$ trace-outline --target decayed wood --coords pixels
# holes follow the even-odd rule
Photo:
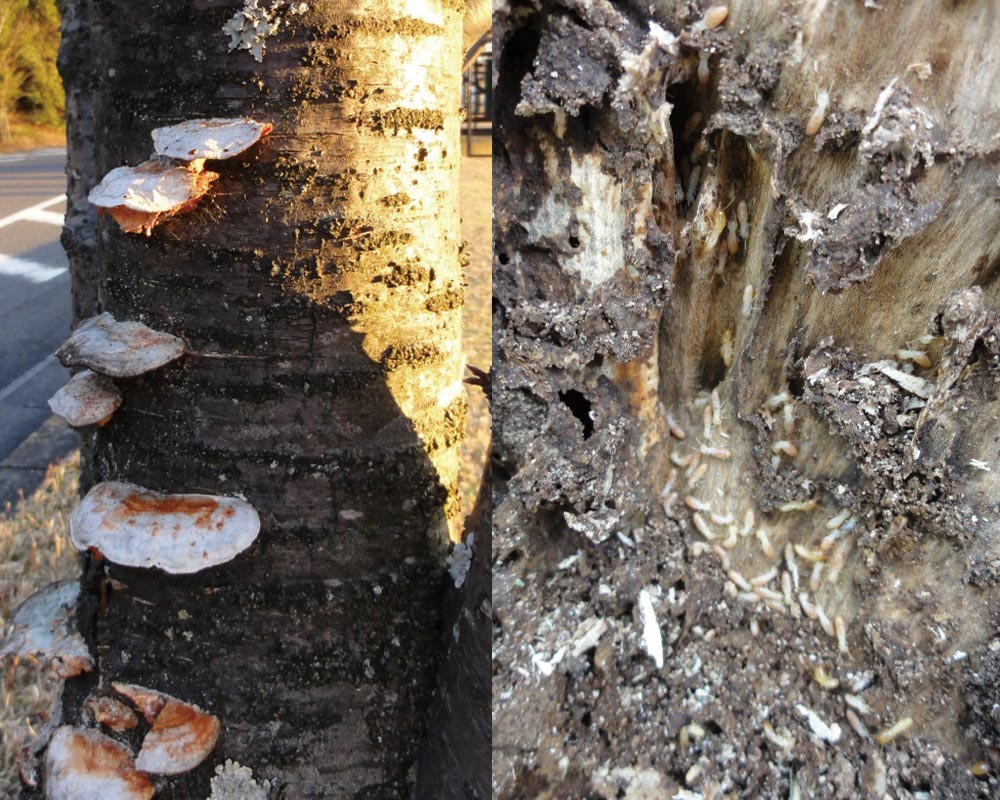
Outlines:
[[[499,152],[496,180],[497,455],[507,480],[496,516],[495,611],[503,623],[494,692],[510,690],[497,710],[494,790],[503,798],[532,790],[610,792],[646,781],[665,790],[697,760],[675,750],[641,757],[635,741],[649,741],[658,725],[676,733],[682,716],[707,713],[680,689],[661,691],[635,674],[636,624],[624,619],[644,587],[682,586],[688,599],[666,672],[700,659],[723,720],[744,702],[797,731],[796,761],[819,764],[815,743],[792,707],[723,673],[743,668],[726,649],[748,630],[770,629],[755,646],[766,674],[800,692],[812,685],[785,648],[807,649],[851,672],[877,675],[879,713],[887,723],[912,712],[915,731],[943,760],[933,787],[971,797],[994,790],[968,772],[980,759],[1000,769],[1000,725],[990,717],[1000,644],[1000,524],[994,504],[1000,424],[993,385],[1000,375],[996,335],[1000,222],[996,213],[999,110],[992,98],[1000,70],[990,53],[999,22],[991,4],[730,3],[724,23],[712,28],[694,4],[569,1],[555,5],[503,2],[497,15]],[[730,741],[744,743],[745,761],[729,765],[706,743],[703,792],[714,782],[764,796],[788,795],[790,778],[758,751],[762,720],[718,723]],[[619,704],[631,680],[642,706],[674,709],[648,718],[610,714],[601,725],[580,722],[590,674]],[[598,646],[591,671],[570,659],[576,623],[592,614],[617,630],[618,657]],[[877,794],[864,744],[852,737],[839,750],[858,792]],[[531,588],[547,568],[558,586],[575,586],[557,567],[579,549],[577,591]],[[553,727],[570,732],[569,768],[545,760]],[[797,770],[804,795],[839,796],[811,765]],[[724,642],[713,655],[688,638],[693,615]],[[904,737],[885,758],[894,765],[901,751],[930,771],[930,754]],[[785,593],[779,581],[794,563],[800,585]],[[844,717],[833,703],[819,714]]]

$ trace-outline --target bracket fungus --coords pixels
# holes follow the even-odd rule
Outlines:
[[[80,551],[94,548],[114,563],[134,567],[156,567],[173,574],[188,574],[229,561],[252,544],[259,532],[260,522],[256,511],[249,503],[238,498],[192,494],[162,494],[123,482],[108,482],[95,485],[72,513],[69,531],[73,542]]]
[[[140,323],[132,321],[119,322],[109,312],[83,321],[55,354],[65,367],[83,366],[103,375],[118,378],[135,377],[159,368],[183,355],[186,349],[184,341],[173,335],[154,330]]]
[[[158,128],[151,131],[156,153],[160,155],[191,162],[193,169],[200,170],[202,162],[206,159],[222,160],[233,157],[245,151],[270,132],[273,126],[269,123],[263,123],[247,118],[215,118],[188,120],[175,125]]]
[[[137,685],[114,682],[112,686],[114,690],[131,701],[152,726],[143,741],[136,763],[137,768],[145,772],[164,775],[180,774],[195,768],[210,754],[217,741],[220,729],[220,721],[216,717],[195,706],[163,693]]]
[[[218,177],[216,173],[195,171],[163,161],[147,161],[135,167],[122,166],[111,170],[88,195],[89,202],[101,208],[106,208],[125,232],[134,233],[144,232],[148,237],[158,222],[172,215],[192,209]]]
[[[106,377],[87,369],[73,376],[67,384],[56,392],[48,401],[50,409],[56,414],[62,417],[73,427],[81,427],[95,424],[99,426],[106,424],[114,413],[121,406],[122,397],[116,386]]]
[[[46,800],[147,800],[153,797],[155,789],[148,776],[136,770],[132,757],[124,746],[97,731],[64,726],[54,733],[47,750],[44,763],[44,784]]]
[[[134,729],[138,724],[138,719],[134,712],[123,703],[112,697],[106,696],[91,695],[84,703],[85,708],[92,714],[95,722],[114,731],[120,732]]]
[[[26,599],[13,615],[12,622],[13,629],[0,647],[0,658],[11,655],[40,657],[53,663],[60,677],[69,678],[94,668],[94,662],[83,638],[76,630],[76,609],[80,589],[78,580],[72,579],[54,583],[38,591]]]

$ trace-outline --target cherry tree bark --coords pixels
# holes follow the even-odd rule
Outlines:
[[[997,177],[996,8],[990,3],[733,2],[722,9],[694,3],[506,0],[496,9],[497,99],[495,288],[497,505],[494,535],[494,796],[668,797],[681,788],[702,797],[995,797],[1000,766],[1000,524],[996,503],[1000,417],[997,411],[1000,232]]]
[[[278,4],[268,8],[275,29],[258,60],[247,50],[231,50],[223,27],[240,9],[231,2],[97,3],[76,4],[64,28],[63,72],[70,90],[71,198],[67,237],[79,282],[87,283],[87,209],[81,199],[94,177],[149,157],[151,129],[189,119],[246,116],[273,123],[274,131],[246,154],[209,166],[221,176],[195,211],[162,222],[149,237],[123,233],[108,216],[99,220],[93,245],[100,280],[96,301],[77,292],[78,316],[104,311],[185,337],[190,353],[174,366],[122,385],[125,402],[111,423],[93,434],[92,481],[124,480],[162,491],[244,495],[259,511],[263,528],[256,544],[229,564],[184,578],[86,559],[82,623],[99,660],[97,671],[67,683],[63,712],[67,724],[83,721],[82,701],[99,684],[134,682],[197,704],[222,720],[222,736],[212,756],[192,773],[158,780],[158,798],[207,797],[214,768],[229,758],[244,764],[282,798],[407,798],[433,681],[439,637],[438,610],[448,538],[458,536],[457,451],[465,414],[459,329],[462,300],[457,205],[462,4],[450,1]]]

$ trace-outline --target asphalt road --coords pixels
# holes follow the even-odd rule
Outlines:
[[[47,399],[68,380],[68,373],[51,355],[69,334],[71,319],[71,294],[67,260],[59,242],[65,206],[65,151],[52,149],[0,155],[0,475],[18,469],[39,471],[37,465],[10,464],[10,456],[21,443],[50,417]],[[25,486],[36,483],[31,475],[25,475]],[[11,498],[0,496],[0,503]]]

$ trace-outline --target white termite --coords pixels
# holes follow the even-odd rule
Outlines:
[[[684,504],[694,511],[710,511],[711,507],[709,504],[693,496],[689,495],[684,498]]]
[[[924,351],[908,349],[900,349],[896,355],[897,361],[909,361],[914,363],[921,367],[926,369],[931,367],[931,363],[930,359]]]
[[[854,694],[846,693],[844,696],[844,700],[846,704],[860,713],[866,715],[872,714],[871,708],[860,698]]]
[[[775,745],[784,750],[790,750],[795,746],[796,740],[791,734],[787,733],[782,735],[776,732],[769,722],[764,722],[762,727],[765,737]]]
[[[786,389],[781,392],[771,396],[767,399],[766,404],[767,408],[772,411],[776,411],[777,410],[791,399],[791,398]]]
[[[702,456],[701,452],[696,451],[692,455],[690,462],[685,472],[685,476],[690,479],[699,468]]]
[[[701,464],[694,469],[694,470],[691,474],[688,481],[689,486],[693,487],[704,477],[708,470],[708,464]]]
[[[785,604],[791,607],[794,606],[793,589],[791,576],[788,571],[782,571],[781,580],[782,592]]]
[[[782,406],[782,417],[785,430],[788,435],[794,432],[795,424],[795,414],[794,405],[790,402]]]
[[[709,457],[721,460],[726,460],[731,458],[732,454],[731,450],[727,448],[710,447],[706,445],[701,445],[699,449],[701,453]]]
[[[697,69],[697,77],[699,85],[704,87],[708,84],[710,77],[709,55],[708,51],[703,49],[700,53]]]
[[[720,243],[718,247],[717,258],[715,273],[716,276],[721,276],[724,274],[726,266],[728,254],[728,250],[724,244]]]
[[[692,515],[693,523],[695,527],[704,537],[710,541],[713,541],[717,538],[715,534],[701,515],[697,512]]]
[[[661,492],[661,496],[664,496],[670,493],[673,489],[679,477],[679,471],[675,468],[671,468],[668,474],[668,477],[666,483]]]
[[[814,593],[818,592],[821,584],[822,577],[823,563],[818,561],[813,564],[809,584],[811,589]]]
[[[653,660],[657,669],[662,669],[664,661],[662,639],[659,624],[657,620],[650,596],[646,589],[642,589],[639,594],[638,603],[644,646],[646,651]]]
[[[816,613],[816,617],[825,633],[832,637],[836,635],[835,629],[833,623],[825,612],[825,611],[817,600],[814,606]]]
[[[756,535],[763,551],[768,558],[772,558],[774,555],[774,548],[770,541],[766,531],[762,528],[757,528]]]
[[[722,526],[731,525],[734,521],[732,514],[719,514],[715,512],[710,512],[710,519],[714,524]]]
[[[804,614],[811,619],[817,619],[817,608],[809,600],[808,595],[804,592],[800,592],[798,595],[798,600]]]
[[[852,709],[847,709],[846,714],[847,720],[851,727],[858,736],[863,739],[868,739],[870,735],[866,727],[857,715]]]
[[[785,513],[813,511],[817,506],[819,500],[815,497],[807,501],[790,501],[783,504],[778,507],[778,511]]]
[[[838,642],[838,650],[845,655],[849,654],[849,650],[846,639],[846,624],[842,616],[836,614],[834,621],[834,628]]]
[[[797,563],[791,543],[786,543],[784,550],[784,555],[786,566],[792,578],[795,591],[799,592],[799,575]]]
[[[913,723],[913,718],[908,716],[901,719],[891,727],[882,731],[876,735],[876,739],[879,744],[883,745],[887,744],[912,727]]]
[[[807,560],[812,562],[825,561],[826,555],[824,552],[810,548],[800,544],[794,544],[793,548],[796,554]]]
[[[824,121],[827,108],[829,104],[829,93],[825,90],[821,90],[816,96],[816,104],[806,123],[805,132],[807,136],[813,136],[818,132]]]
[[[686,432],[675,420],[672,415],[668,413],[666,416],[666,421],[670,432],[677,440],[684,440],[687,436]]]
[[[726,574],[728,579],[734,583],[742,592],[750,592],[754,589],[749,582],[735,569],[729,569]]]
[[[825,524],[827,529],[830,530],[838,529],[849,518],[851,513],[849,509],[842,509],[839,513],[827,520]]]
[[[747,284],[744,289],[742,299],[742,316],[745,318],[749,317],[752,312],[752,306],[755,294],[755,290],[753,284]]]
[[[707,404],[703,411],[703,437],[707,440],[711,439],[713,431],[712,410]]]
[[[738,542],[738,531],[735,525],[729,525],[727,538],[723,541],[722,546],[729,551],[735,548]]]
[[[832,744],[840,740],[841,730],[839,725],[835,723],[828,725],[817,715],[811,710],[801,704],[797,704],[796,709],[807,721],[811,731],[819,738]]]
[[[737,217],[739,224],[739,235],[744,241],[749,237],[749,213],[747,204],[745,200],[740,200],[737,207]]]
[[[744,537],[748,536],[752,531],[755,524],[755,513],[753,508],[749,508],[744,515],[743,526],[739,534]]]
[[[712,418],[714,426],[720,426],[722,421],[721,418],[721,399],[717,388],[712,390],[710,395],[712,412]]]
[[[727,225],[727,234],[726,245],[730,255],[734,255],[737,253],[739,246],[739,240],[737,234],[737,219],[730,219]]]
[[[771,444],[771,452],[775,454],[782,453],[794,459],[798,454],[798,449],[793,443],[787,440],[778,440]]]
[[[750,579],[750,585],[756,587],[765,586],[778,576],[777,566],[772,568]]]

